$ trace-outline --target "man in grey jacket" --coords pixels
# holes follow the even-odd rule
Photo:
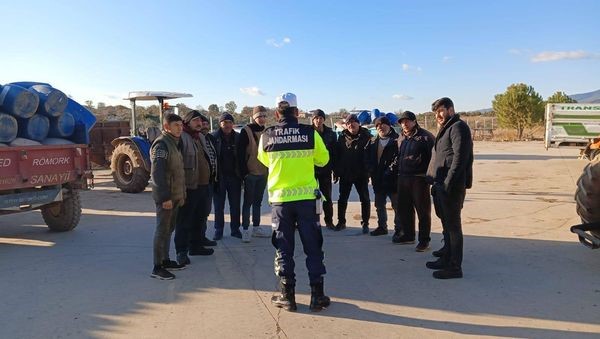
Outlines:
[[[455,112],[453,103],[451,99],[445,97],[437,100],[431,105],[439,126],[439,131],[436,137],[431,161],[427,173],[429,180],[432,185],[431,193],[433,198],[436,215],[441,219],[444,238],[444,246],[437,261],[432,261],[425,263],[428,268],[436,270],[433,274],[433,278],[442,279],[462,278],[463,238],[461,220],[461,212],[467,189],[472,187],[473,145],[469,126]]]

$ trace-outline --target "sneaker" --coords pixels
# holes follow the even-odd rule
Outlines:
[[[367,225],[363,225],[362,228],[362,234],[368,234],[369,232],[369,226]]]
[[[217,245],[217,242],[209,239],[207,238],[203,238],[200,243],[201,246],[212,247]]]
[[[396,230],[393,235],[392,240],[393,243],[397,243],[401,237],[402,236],[402,232],[397,230]]]
[[[214,241],[221,240],[223,237],[223,229],[215,229],[215,231],[213,239]]]
[[[162,266],[164,269],[178,271],[176,270],[181,270],[185,269],[186,266],[178,263],[176,261],[168,260],[164,260]]]
[[[428,250],[429,248],[429,242],[419,242],[415,249],[418,252],[424,252]]]
[[[251,240],[251,234],[249,229],[243,229],[242,231],[241,229],[242,238],[242,242],[247,243],[249,243]]]
[[[462,278],[463,274],[461,269],[452,269],[448,268],[446,269],[438,270],[433,272],[433,277],[437,279],[451,279]]]
[[[252,229],[252,237],[267,238],[271,237],[272,235],[272,231],[269,229],[259,226],[254,226]]]
[[[393,243],[400,244],[414,244],[415,242],[414,238],[410,238],[407,236],[403,235],[401,236],[396,238],[395,236],[392,240]]]
[[[387,235],[388,234],[388,230],[385,228],[381,227],[377,227],[376,229],[370,232],[370,235],[373,236]]]
[[[177,254],[177,262],[181,265],[187,265],[191,264],[191,262],[186,252],[182,252]]]
[[[340,231],[346,228],[346,224],[344,223],[338,223],[335,227],[334,231]]]
[[[235,230],[231,232],[231,236],[234,237],[241,239],[242,239],[242,234],[240,230],[238,229],[236,230]]]
[[[189,255],[192,256],[205,256],[212,255],[214,252],[214,250],[210,248],[206,248],[202,246],[196,246],[198,247],[194,247],[189,250]]]
[[[332,221],[326,221],[325,224],[326,228],[331,230],[335,230],[335,226]]]
[[[162,280],[171,280],[175,279],[175,275],[165,269],[161,266],[154,266],[154,267],[150,277],[155,278]]]

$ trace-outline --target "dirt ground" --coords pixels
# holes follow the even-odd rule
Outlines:
[[[0,292],[0,338],[194,338],[394,338],[457,337],[598,338],[600,331],[600,250],[592,251],[580,245],[568,227],[579,223],[573,198],[576,182],[586,162],[577,158],[577,149],[544,149],[541,142],[495,143],[478,141],[475,146],[474,188],[468,191],[463,213],[464,247],[463,279],[444,281],[433,279],[424,262],[433,259],[430,252],[416,253],[413,245],[393,245],[391,235],[376,237],[358,235],[360,206],[354,194],[349,209],[350,227],[341,233],[323,229],[326,264],[325,291],[332,299],[331,307],[320,313],[309,313],[308,306],[310,292],[303,254],[298,240],[296,255],[298,313],[288,313],[271,306],[269,300],[276,282],[273,272],[273,249],[268,238],[253,238],[249,245],[229,236],[227,223],[226,234],[211,257],[192,257],[192,264],[172,281],[160,281],[149,277],[152,266],[152,241],[155,219],[153,202],[149,191],[134,195],[121,193],[113,185],[108,171],[96,171],[96,189],[81,194],[84,210],[79,226],[73,232],[53,233],[48,231],[38,211],[0,217]],[[440,221],[433,215],[432,250],[441,247]],[[270,208],[263,204],[262,225],[270,225]],[[374,207],[371,226],[376,224]],[[209,226],[212,235],[212,214]]]

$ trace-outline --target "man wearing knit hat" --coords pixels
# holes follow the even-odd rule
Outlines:
[[[231,236],[242,239],[242,235],[240,231],[240,211],[241,189],[242,181],[239,170],[239,163],[237,159],[237,148],[236,146],[239,135],[233,128],[234,118],[230,113],[226,112],[221,115],[219,122],[219,129],[213,133],[218,162],[217,183],[215,186],[214,205],[215,211],[215,231],[214,240],[219,240],[223,238],[224,224],[224,217],[225,199],[228,198],[230,214],[230,224]]]
[[[250,242],[251,236],[258,237],[270,237],[272,233],[270,229],[261,228],[260,224],[261,212],[261,206],[267,182],[268,168],[258,161],[257,156],[260,137],[265,129],[267,110],[264,106],[258,106],[254,107],[252,116],[253,122],[245,126],[240,132],[237,147],[240,172],[243,181],[244,193],[242,207],[242,242]],[[250,221],[250,212],[252,206],[252,234],[249,229]]]
[[[374,121],[375,126],[377,133],[376,137],[372,139],[367,147],[367,163],[375,199],[375,205],[378,222],[378,227],[374,230],[370,232],[371,236],[387,235],[388,233],[386,201],[389,197],[394,213],[394,228],[398,233],[400,230],[400,224],[397,211],[397,174],[390,170],[390,167],[393,163],[397,154],[397,147],[396,142],[398,135],[392,127],[389,119],[385,116],[381,116]]]
[[[325,224],[327,228],[333,230],[335,227],[333,223],[333,207],[331,195],[332,195],[332,171],[334,167],[333,163],[335,156],[337,137],[336,133],[329,127],[325,125],[325,114],[321,109],[312,110],[312,123],[313,127],[320,135],[329,153],[329,161],[326,166],[320,167],[315,166],[315,176],[317,179],[319,184],[319,188],[324,198],[322,202]]]
[[[183,122],[183,132],[181,136],[182,150],[184,165],[186,192],[185,204],[179,209],[174,239],[178,263],[184,265],[191,264],[188,255],[212,255],[214,250],[203,247],[202,240],[204,235],[202,231],[206,229],[207,218],[210,213],[210,202],[205,197],[209,195],[210,170],[209,161],[200,140],[202,124],[201,113],[193,109],[184,115]]]

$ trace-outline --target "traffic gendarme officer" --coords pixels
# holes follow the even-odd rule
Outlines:
[[[276,248],[275,265],[275,272],[279,279],[280,294],[273,297],[271,302],[276,306],[291,311],[296,310],[295,293],[295,279],[294,266],[295,230],[297,227],[307,257],[306,261],[311,289],[310,309],[317,312],[330,304],[330,299],[323,293],[323,276],[326,272],[323,262],[324,256],[322,249],[323,239],[317,209],[318,184],[314,175],[314,166],[325,166],[329,160],[329,154],[319,134],[311,126],[298,123],[297,97],[291,93],[286,93],[277,98],[276,117],[279,123],[266,129],[260,138],[257,159],[269,168],[267,188],[272,209],[272,224],[274,231],[272,235],[272,244]]]

